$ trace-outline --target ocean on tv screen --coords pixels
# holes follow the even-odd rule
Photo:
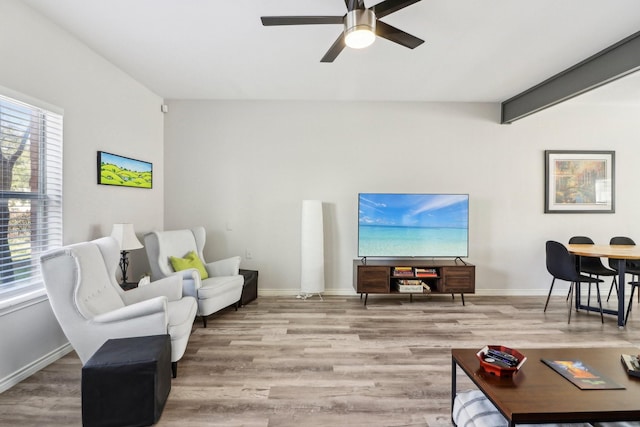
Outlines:
[[[453,228],[431,228],[409,227],[377,226],[360,226],[359,243],[359,256],[401,256],[414,257],[418,256],[450,257],[467,256],[467,229]]]
[[[360,193],[359,199],[358,256],[450,257],[468,257],[468,195],[452,194],[400,194]]]

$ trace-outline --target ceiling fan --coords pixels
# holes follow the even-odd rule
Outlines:
[[[369,8],[365,7],[364,0],[345,0],[347,12],[344,16],[272,16],[260,17],[264,26],[330,24],[344,24],[344,30],[322,58],[320,62],[333,62],[346,45],[353,48],[362,48],[370,45],[374,41],[376,36],[381,37],[411,49],[421,45],[425,41],[381,21],[379,19],[415,3],[421,0],[385,0]]]

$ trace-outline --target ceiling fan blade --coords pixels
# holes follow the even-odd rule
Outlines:
[[[328,63],[333,62],[345,47],[344,36],[342,32],[333,44],[323,57],[320,62],[324,62]]]
[[[421,0],[386,0],[371,7],[374,12],[377,18],[381,18],[411,5],[420,1]]]
[[[345,0],[345,3],[348,11],[351,11],[357,9],[365,9],[364,2],[364,0]]]
[[[412,49],[424,43],[424,40],[418,38],[381,21],[376,21],[376,35],[406,47]]]
[[[265,26],[299,25],[324,24],[344,24],[344,16],[268,16],[266,17],[261,17],[262,25]]]

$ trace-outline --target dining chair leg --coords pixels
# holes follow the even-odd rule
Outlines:
[[[568,313],[568,324],[570,324],[571,314],[572,314],[573,296],[574,286],[574,282],[571,282],[570,289],[569,288],[570,300],[569,298],[570,303]]]
[[[550,290],[548,296],[546,300],[545,306],[543,312],[546,312],[547,307],[554,284],[555,280],[555,277],[554,277],[551,284]]]
[[[589,283],[588,286],[588,293],[587,306],[590,306],[590,301],[591,287],[592,283]],[[587,314],[589,313],[587,310]]]
[[[631,310],[633,297],[635,292],[636,286],[637,285],[632,284],[631,291],[630,300],[629,298],[629,303],[625,317],[624,322],[625,326],[626,325]]]
[[[588,298],[587,304],[589,305],[590,301],[591,283],[589,283]],[[599,275],[596,275],[589,273],[589,277],[592,278],[599,279]],[[599,294],[598,292],[598,297],[597,302],[600,303],[601,303]]]
[[[600,310],[601,318],[601,322],[604,323],[603,310],[602,303],[600,297],[600,292],[599,285],[600,284],[596,283],[596,287],[598,299]]]
[[[618,291],[617,282],[616,276],[613,276],[611,286],[608,293],[607,302],[608,302],[611,295],[613,289],[617,290],[616,291],[616,295],[618,295]],[[640,294],[639,295],[640,297]]]

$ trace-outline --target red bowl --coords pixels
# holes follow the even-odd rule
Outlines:
[[[519,370],[526,361],[526,357],[518,351],[501,345],[487,345],[476,354],[482,369],[491,374],[502,377],[512,375]],[[518,365],[514,367],[508,367],[500,366],[485,360],[486,354],[489,349],[493,349],[510,354],[517,358],[519,361]]]

